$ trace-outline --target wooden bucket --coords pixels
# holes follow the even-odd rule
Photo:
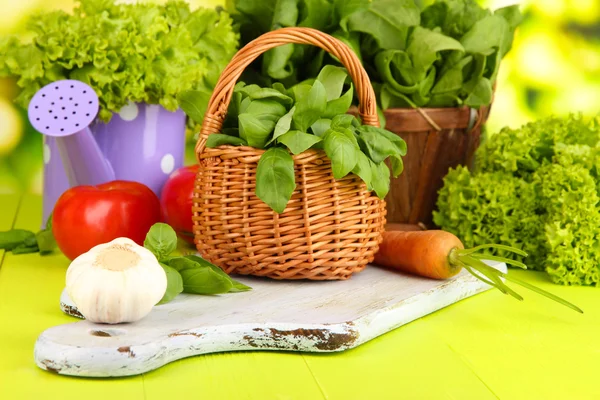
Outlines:
[[[386,218],[388,222],[397,226],[405,225],[405,229],[411,229],[416,225],[432,228],[432,215],[438,196],[438,192],[443,185],[443,179],[450,169],[460,165],[472,165],[474,154],[480,142],[481,128],[489,116],[490,105],[477,110],[466,107],[453,108],[389,109],[384,112],[386,120],[386,129],[397,134],[407,143],[408,153],[403,159],[406,170],[397,178],[392,178],[390,191],[386,199],[387,213]],[[356,115],[356,109],[351,109],[351,113]]]

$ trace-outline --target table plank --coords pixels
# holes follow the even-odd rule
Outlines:
[[[473,399],[484,400],[497,398],[476,375],[445,342],[435,335],[420,319],[379,337],[368,343],[337,356],[316,354],[305,355],[308,364],[315,374],[327,398],[331,400],[388,399]],[[445,312],[441,310],[433,315]],[[479,298],[483,295],[475,295]]]
[[[527,290],[511,284],[526,299],[521,303],[494,290],[455,306],[422,321],[425,325],[459,354],[501,399],[596,399],[600,398],[600,387],[597,383],[597,374],[600,369],[600,341],[600,292],[598,288],[586,287],[565,287],[552,284],[544,273],[514,270],[511,274],[575,303],[584,310],[583,316]]]
[[[0,210],[2,210],[0,213],[0,231],[5,231],[10,230],[13,226],[15,218],[19,205],[21,198],[19,195],[7,194],[9,195],[0,195]],[[4,256],[4,250],[0,250],[0,269],[3,262]]]

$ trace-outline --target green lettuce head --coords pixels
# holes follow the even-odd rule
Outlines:
[[[159,104],[172,112],[178,108],[177,96],[181,92],[192,89],[211,92],[219,75],[237,49],[239,37],[233,30],[231,17],[224,11],[201,8],[192,11],[184,1],[170,1],[165,4],[115,4],[114,0],[76,0],[77,5],[72,14],[60,11],[32,15],[27,26],[31,40],[26,41],[14,36],[0,39],[0,77],[16,77],[22,90],[16,101],[25,108],[33,96],[41,87],[58,80],[73,79],[87,83],[96,91],[100,99],[100,118],[106,122],[128,102]]]

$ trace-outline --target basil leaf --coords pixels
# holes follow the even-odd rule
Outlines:
[[[288,151],[278,147],[274,147],[266,151],[261,157],[259,161],[256,173],[256,195],[273,210],[278,213],[282,213],[285,209],[296,187],[295,180],[294,162]]]
[[[210,268],[215,272],[231,280],[233,286],[230,292],[239,292],[251,290],[252,288],[240,282],[233,279],[221,269],[198,256],[194,255],[189,255],[184,258],[194,261],[203,266],[206,266]]]
[[[273,88],[274,89],[285,95],[289,97],[287,93],[288,93],[287,89],[285,87],[282,83],[278,82],[274,82],[272,86]]]
[[[275,89],[269,88],[261,88],[257,90],[250,93],[249,97],[254,100],[259,99],[275,99],[283,104],[293,104],[293,99],[286,95]]]
[[[0,232],[0,249],[8,250],[12,250],[21,245],[27,240],[30,241],[35,239],[35,234],[30,231],[19,229],[15,229],[8,231]],[[31,241],[30,245],[31,247]]]
[[[154,254],[160,262],[161,261],[165,260],[172,252],[176,250],[177,244],[177,236],[174,230],[168,225],[164,223],[155,223],[150,229],[144,241],[144,246]]]
[[[294,155],[299,154],[305,151],[311,147],[315,144],[323,140],[318,136],[295,130],[290,131],[278,138],[278,142],[285,144]]]
[[[314,135],[321,137],[323,137],[326,132],[330,129],[332,122],[332,120],[328,119],[320,119],[311,125],[311,129]]]
[[[233,146],[242,145],[248,145],[244,139],[234,136],[223,134],[212,134],[208,136],[206,144],[206,148],[214,148],[223,145],[235,145]]]
[[[341,179],[353,170],[358,161],[358,147],[354,138],[354,143],[351,138],[347,133],[336,130],[329,130],[324,137],[324,150],[331,161],[333,174],[335,179]]]
[[[275,126],[275,121],[268,118],[261,119],[249,113],[239,114],[239,131],[240,135],[248,144],[250,146],[257,148],[264,148],[268,141],[269,137]]]
[[[325,88],[320,81],[315,81],[307,95],[296,102],[296,110],[293,117],[294,128],[301,131],[306,132],[316,121],[320,119],[326,110],[327,100]]]
[[[177,99],[179,106],[184,112],[188,116],[194,121],[201,124],[203,121],[205,112],[207,108],[211,96],[211,92],[204,90],[190,90],[180,93],[177,97]]]
[[[40,252],[42,255],[47,254],[53,252],[57,245],[54,237],[51,230],[46,229],[37,233],[35,239]]]
[[[372,130],[360,130],[359,138],[360,146],[366,155],[374,162],[378,164],[382,162],[390,156],[399,154],[399,152],[395,145],[391,143],[388,139]]]
[[[367,186],[368,190],[372,190],[371,186],[372,176],[372,172],[370,163],[368,157],[360,150],[357,154],[358,161],[352,172],[358,176],[364,181]]]
[[[22,244],[12,249],[12,254],[18,255],[19,254],[25,254],[34,253],[40,251],[37,245],[38,244],[29,246],[24,244]]]
[[[294,100],[297,103],[301,100],[306,98],[311,90],[312,86],[309,84],[305,83],[302,83],[295,85],[290,89],[289,94]]]
[[[326,108],[324,115],[327,119],[335,116],[341,114],[347,113],[349,109],[352,104],[354,88],[352,84],[351,86],[342,97],[332,100],[327,103]]]
[[[279,119],[275,127],[274,133],[272,139],[266,144],[268,145],[280,136],[286,133],[290,130],[292,120],[296,107],[295,109],[295,105],[289,112]]]
[[[169,302],[173,299],[179,294],[183,292],[183,281],[182,277],[178,271],[171,267],[163,263],[159,263],[165,272],[167,279],[167,286],[166,291],[163,297],[158,304],[164,304]]]
[[[365,132],[373,132],[384,137],[388,140],[393,143],[397,150],[399,155],[404,156],[407,154],[407,146],[405,141],[398,135],[385,129],[377,127],[369,126],[360,126],[358,129],[360,133]]]
[[[331,65],[326,65],[321,70],[316,79],[322,83],[326,93],[326,99],[328,102],[334,100],[339,99],[342,93],[343,87],[348,75],[345,69],[343,68]]]
[[[355,117],[351,115],[347,114],[339,114],[341,115],[337,115],[332,119],[331,124],[331,129],[345,128],[349,128],[354,125],[353,124]]]
[[[235,91],[242,94],[243,97],[250,97],[253,93],[261,90],[261,87],[255,84],[247,85],[243,84],[245,85],[236,84],[236,86]]]
[[[380,199],[384,199],[389,192],[390,184],[390,171],[384,161],[378,164],[370,161],[372,174],[372,186],[377,195]]]
[[[231,280],[227,279],[210,268],[205,266],[199,266],[201,267],[190,269],[185,269],[180,272],[183,282],[183,291],[186,293],[210,295],[226,293],[232,289],[233,285]]]

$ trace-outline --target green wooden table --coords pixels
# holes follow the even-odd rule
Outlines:
[[[584,309],[583,316],[533,293],[519,288],[526,301],[519,302],[494,290],[480,294],[395,330],[357,348],[343,353],[320,354],[270,352],[219,353],[184,359],[145,375],[118,379],[86,379],[61,376],[39,369],[33,362],[33,349],[37,336],[48,327],[77,321],[59,310],[59,296],[63,289],[68,260],[60,254],[50,256],[1,254],[0,263],[0,400],[27,399],[125,399],[245,399],[276,400],[293,399],[372,400],[395,399],[600,399],[599,375],[600,363],[600,289],[555,286],[541,272],[511,271],[515,275],[572,301]],[[41,226],[41,198],[33,196],[0,196],[0,231],[14,227],[35,230]]]

